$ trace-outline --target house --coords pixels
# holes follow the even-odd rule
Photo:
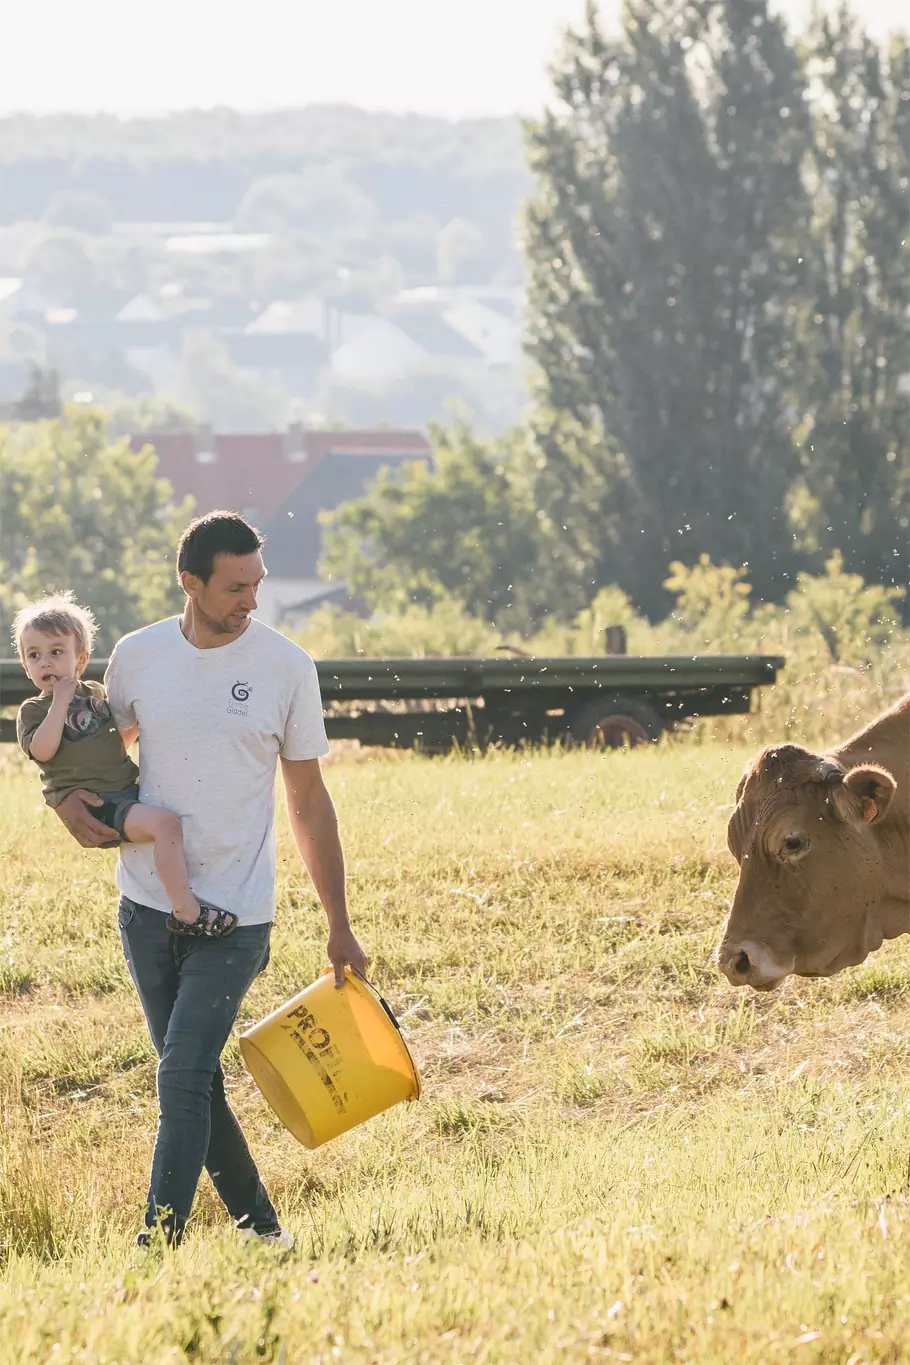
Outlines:
[[[519,289],[500,289],[492,285],[442,285],[429,284],[411,289],[402,289],[383,304],[382,313],[400,323],[402,318],[436,317],[480,352],[484,361],[490,367],[505,366],[513,369],[521,364],[521,315],[524,305],[524,293]]]
[[[265,233],[239,233],[231,231],[219,231],[210,233],[179,234],[166,238],[165,247],[168,252],[212,257],[236,255],[262,251],[271,245],[272,239],[270,235]]]
[[[331,510],[362,495],[380,470],[432,459],[432,451],[426,439],[418,432],[388,430],[368,432],[350,431],[307,432],[305,438],[308,457],[304,475],[267,522],[270,567],[281,576],[301,575],[307,580],[318,581],[318,564],[322,548],[322,532],[319,520],[320,513]]]
[[[247,335],[307,335],[325,338],[328,332],[327,323],[328,304],[320,299],[309,298],[293,302],[279,299],[273,302],[246,326]]]
[[[0,277],[0,320],[9,321],[17,317],[22,310],[23,298],[23,281],[17,277]]]
[[[331,369],[335,378],[349,383],[370,385],[388,382],[417,370],[425,363],[426,355],[422,348],[388,319],[377,317],[372,319],[332,352],[330,360]]]
[[[442,286],[432,285],[401,290],[383,303],[381,313],[401,327],[405,319],[434,318],[455,332],[477,352],[487,367],[519,368],[522,361],[522,314],[524,295],[522,290],[487,286]]]
[[[251,332],[247,329],[225,329],[217,335],[233,363],[261,378],[273,378],[286,385],[291,392],[306,392],[314,383],[327,358],[325,343],[318,337],[305,333],[289,333],[262,331]]]
[[[475,300],[496,306],[508,307],[516,316],[524,305],[526,292],[520,287],[492,285],[422,285],[401,290],[389,297],[384,306],[384,311],[398,312],[407,309],[429,309],[441,311],[459,302]]]
[[[367,386],[388,383],[426,371],[441,362],[478,364],[484,358],[479,348],[449,325],[445,320],[431,312],[405,312],[377,316],[365,322],[331,354],[331,369],[335,378],[349,383]]]
[[[517,367],[522,361],[522,334],[518,311],[510,304],[492,300],[487,302],[478,299],[466,298],[453,303],[442,310],[441,317],[450,327],[479,350],[489,366]]]
[[[141,241],[167,238],[180,234],[187,236],[220,234],[233,232],[233,224],[229,221],[195,221],[129,220],[127,221],[115,221],[112,225],[112,235]]]
[[[322,542],[319,514],[360,496],[381,468],[432,459],[432,450],[423,435],[415,431],[308,431],[295,424],[286,433],[218,434],[209,429],[134,433],[129,440],[136,451],[150,444],[157,454],[159,473],[170,481],[178,498],[193,496],[197,514],[221,508],[240,511],[266,534],[268,574],[260,595],[259,615],[270,624],[304,616],[320,602],[346,596],[344,586],[321,581],[318,571]]]
[[[254,310],[246,299],[237,296],[211,299],[186,297],[180,298],[172,307],[173,314],[179,321],[184,331],[215,333],[225,330],[244,330],[248,325]]]
[[[29,284],[28,280],[15,277],[2,277],[0,281],[0,320],[9,322],[18,321],[37,329],[44,325],[47,313],[53,310],[54,301],[41,290]]]
[[[155,374],[164,375],[168,358],[177,354],[179,349],[179,324],[163,312],[159,313],[148,299],[141,297],[127,300],[94,298],[78,306],[48,310],[45,315],[43,331],[46,343],[48,361],[57,367],[64,376],[78,375],[82,379],[115,387],[126,386],[129,392],[129,379],[124,366],[135,365],[145,373],[147,364],[157,359]]]
[[[330,308],[327,318],[327,339],[330,349],[333,351],[352,340],[376,321],[376,313],[357,313],[345,310]]]
[[[116,313],[116,321],[123,322],[157,323],[162,321],[168,316],[162,306],[145,293],[135,296]]]
[[[249,336],[316,337],[334,351],[376,320],[375,314],[353,313],[328,300],[310,297],[294,301],[282,300],[273,301],[246,326],[245,331]]]

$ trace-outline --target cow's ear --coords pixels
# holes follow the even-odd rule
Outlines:
[[[896,790],[896,781],[885,769],[872,765],[861,765],[851,769],[844,775],[843,780],[832,788],[831,795],[838,814],[843,820],[855,823],[871,824],[879,822],[884,818]]]

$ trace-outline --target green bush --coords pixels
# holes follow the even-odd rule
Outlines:
[[[865,584],[861,578],[844,572],[842,557],[834,554],[820,575],[802,574],[783,605],[755,603],[744,570],[712,563],[705,555],[693,567],[672,563],[666,585],[677,601],[667,618],[653,626],[637,613],[629,598],[618,587],[606,587],[569,623],[550,620],[534,636],[503,635],[490,624],[470,614],[459,598],[443,593],[433,606],[409,605],[377,613],[366,619],[329,605],[317,611],[297,637],[316,657],[490,655],[503,647],[539,656],[581,656],[604,653],[605,626],[618,623],[626,628],[629,652],[643,655],[760,653],[785,656],[786,666],[776,686],[762,690],[757,716],[701,723],[700,736],[750,738],[757,743],[789,736],[809,744],[829,744],[860,725],[910,688],[910,631],[901,627],[897,607],[903,591]]]

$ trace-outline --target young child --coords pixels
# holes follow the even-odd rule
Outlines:
[[[53,808],[75,789],[89,790],[104,799],[92,812],[128,842],[153,843],[155,864],[172,907],[166,926],[175,934],[220,938],[234,930],[238,916],[198,900],[190,887],[184,852],[180,818],[171,811],[139,802],[138,769],[126,752],[137,737],[138,726],[121,735],[114,724],[103,685],[80,680],[90,656],[97,627],[92,611],[77,604],[69,591],[28,605],[16,614],[12,631],[14,644],[24,669],[41,694],[24,702],[17,716],[17,737],[24,752],[40,766],[45,802]]]

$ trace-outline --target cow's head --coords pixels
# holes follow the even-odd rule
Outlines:
[[[736,807],[728,825],[728,844],[740,867],[740,877],[718,958],[722,972],[733,985],[748,985],[761,990],[773,990],[787,975],[828,976],[860,962],[880,945],[886,932],[875,912],[885,896],[885,860],[879,830],[896,788],[894,778],[881,767],[865,765],[849,768],[790,744],[766,749],[749,764],[737,788]]]

